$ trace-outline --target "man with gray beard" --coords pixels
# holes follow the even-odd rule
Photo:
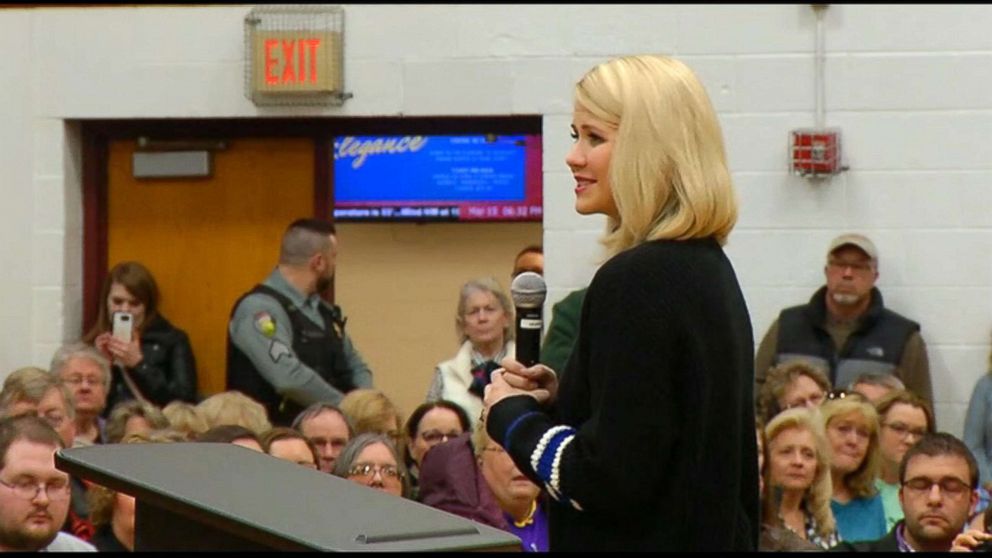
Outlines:
[[[783,310],[762,339],[755,360],[756,393],[758,393],[770,366],[795,359],[804,359],[825,370],[834,386],[848,386],[853,379],[866,373],[895,375],[905,384],[906,388],[929,401],[933,401],[928,359],[919,324],[884,307],[881,293],[875,286],[878,276],[878,251],[871,239],[859,234],[847,233],[839,236],[830,243],[825,270],[826,283],[812,297],[808,303]]]

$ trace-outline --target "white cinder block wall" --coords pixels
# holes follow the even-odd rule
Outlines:
[[[728,246],[749,302],[757,342],[781,307],[804,301],[821,284],[825,245],[838,232],[857,229],[874,237],[881,251],[881,286],[889,306],[921,322],[930,351],[940,428],[960,435],[966,403],[975,380],[987,370],[992,306],[992,36],[992,6],[833,5],[826,11],[826,122],[842,128],[850,172],[816,185],[786,173],[786,148],[789,129],[814,125],[814,14],[808,4],[752,6],[346,5],[346,88],[355,95],[341,108],[256,108],[243,96],[243,18],[251,6],[0,9],[0,50],[13,55],[0,57],[0,237],[0,283],[5,319],[0,322],[0,375],[27,364],[45,365],[57,344],[80,334],[81,241],[80,155],[75,120],[88,118],[542,114],[545,140],[545,243],[551,303],[588,281],[595,271],[602,218],[577,216],[572,210],[572,182],[562,160],[568,148],[572,84],[589,66],[616,55],[643,52],[673,53],[699,73],[719,111],[741,204],[740,220]]]

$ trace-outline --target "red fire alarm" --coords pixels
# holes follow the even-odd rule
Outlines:
[[[841,165],[841,134],[839,128],[806,128],[793,130],[791,134],[791,169],[794,174],[807,177],[820,177],[834,175],[846,169]]]

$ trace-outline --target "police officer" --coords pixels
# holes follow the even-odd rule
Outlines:
[[[264,404],[274,425],[288,425],[304,407],[319,401],[337,404],[351,389],[372,387],[371,372],[344,331],[345,323],[339,306],[326,303],[319,295],[329,286],[333,276],[337,251],[337,240],[333,224],[319,219],[299,219],[290,225],[283,236],[278,265],[263,282],[235,302],[228,328],[226,389],[240,391]]]

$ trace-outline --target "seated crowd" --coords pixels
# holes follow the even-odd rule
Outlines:
[[[402,498],[406,498],[513,533],[521,539],[524,551],[548,551],[547,492],[521,473],[503,449],[486,435],[481,403],[490,374],[504,357],[514,355],[512,302],[494,278],[466,281],[459,293],[454,321],[459,345],[453,358],[438,363],[423,402],[406,419],[386,394],[371,386],[371,375],[345,331],[339,308],[327,306],[313,315],[337,326],[305,333],[328,336],[337,346],[336,372],[319,367],[325,355],[283,340],[287,329],[314,326],[286,320],[279,304],[264,299],[270,293],[304,292],[312,300],[331,274],[336,247],[333,229],[307,221],[289,226],[279,266],[267,280],[236,303],[229,331],[229,347],[252,394],[232,387],[230,362],[227,390],[204,398],[196,391],[196,366],[187,335],[160,315],[155,280],[141,264],[128,261],[113,268],[104,284],[97,323],[82,340],[57,349],[48,370],[31,367],[9,373],[0,394],[0,481],[11,490],[1,492],[0,508],[41,510],[47,513],[0,514],[0,550],[134,550],[134,498],[58,471],[51,457],[58,448],[125,443],[213,442],[234,444]],[[874,269],[878,251],[864,237],[845,235],[834,241],[828,254],[827,287],[809,302],[819,313],[797,307],[784,311],[765,337],[756,357],[755,412],[759,460],[762,528],[759,550],[936,551],[972,549],[992,536],[983,534],[989,498],[985,485],[989,459],[950,434],[936,432],[925,352],[915,324],[886,314],[871,280],[860,287],[876,301],[860,309],[909,337],[887,361],[866,364],[865,355],[852,354],[832,363],[808,343],[801,331],[820,319],[841,330],[837,320],[833,288]],[[111,315],[120,310],[133,316],[134,337],[124,342],[112,335]],[[541,270],[539,247],[529,247],[520,253],[515,268]],[[280,355],[300,353],[291,373],[304,380],[271,380],[284,372]],[[326,397],[299,395],[318,383]],[[560,331],[553,322],[568,309],[556,307],[549,333]],[[567,335],[555,342],[569,352],[571,340]]]

